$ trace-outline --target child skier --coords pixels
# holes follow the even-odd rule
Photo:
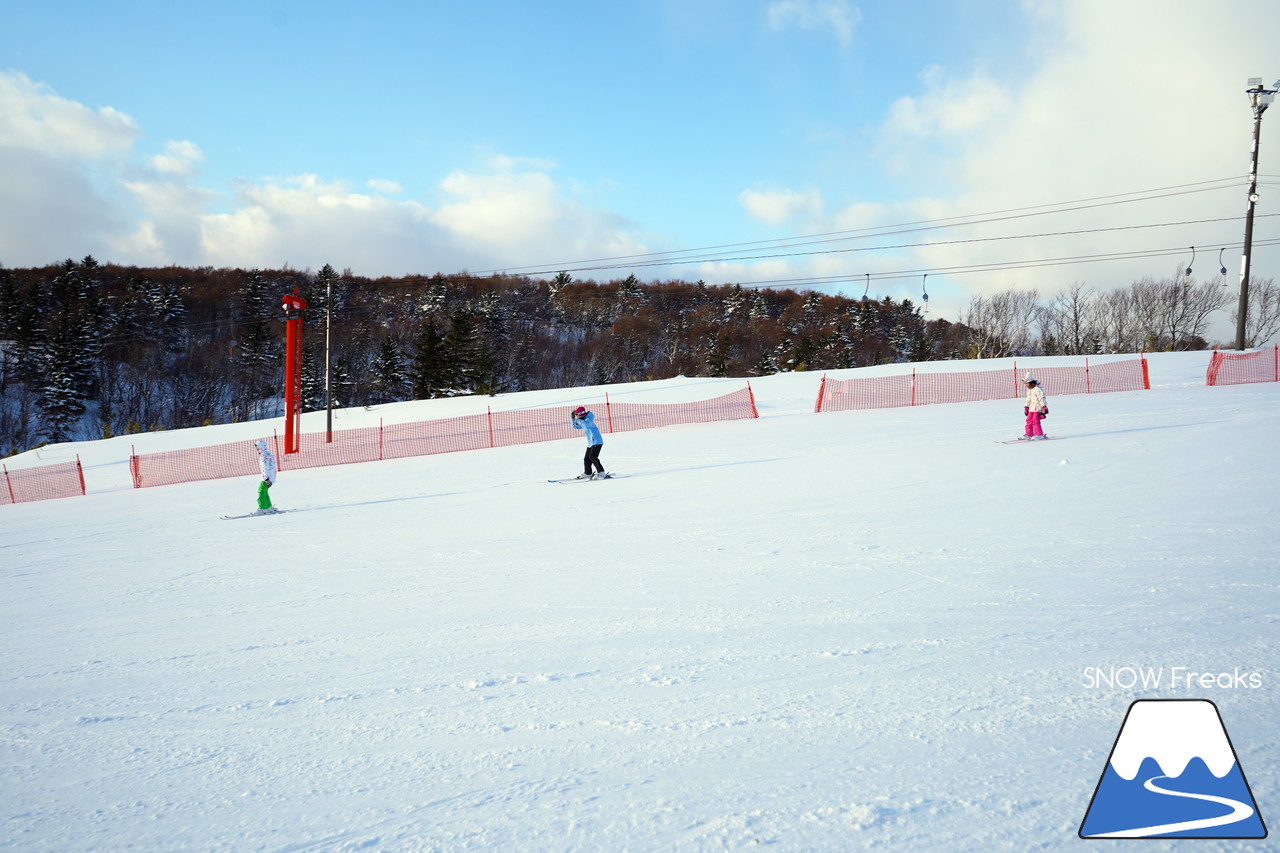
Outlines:
[[[1026,374],[1024,381],[1027,389],[1027,394],[1024,407],[1024,413],[1026,417],[1024,439],[1029,440],[1042,440],[1046,438],[1040,422],[1047,416],[1048,411],[1046,395],[1037,380]]]
[[[261,439],[256,442],[256,448],[259,458],[259,465],[262,479],[258,489],[258,505],[257,514],[271,514],[278,511],[272,506],[269,490],[276,480],[277,472],[277,463],[269,449],[266,441]]]
[[[575,429],[584,431],[588,445],[584,460],[584,473],[576,479],[601,479],[609,477],[600,461],[599,456],[603,443],[601,432],[594,420],[594,415],[583,406],[579,406],[572,412],[571,419],[572,424]]]

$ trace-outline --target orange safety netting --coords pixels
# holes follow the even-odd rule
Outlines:
[[[78,455],[75,461],[44,466],[12,470],[3,465],[4,484],[0,491],[0,504],[8,504],[85,495],[85,486],[81,464]]]
[[[1280,382],[1280,344],[1270,349],[1244,353],[1224,353],[1214,350],[1206,376],[1206,384],[1210,386],[1264,382]]]
[[[943,373],[916,373],[838,380],[823,376],[814,412],[842,411],[1017,398],[1026,393],[1022,381],[1026,372],[1015,367],[1006,370]],[[1145,357],[1090,366],[1087,359],[1083,367],[1052,367],[1038,368],[1032,372],[1049,394],[1057,395],[1150,389],[1149,376]]]
[[[328,435],[322,432],[301,434],[298,452],[282,456],[277,436],[269,437],[281,470],[298,469],[436,454],[572,438],[581,435],[571,426],[571,406],[481,414],[396,425],[337,430]],[[131,456],[131,470],[136,488],[259,473],[252,440],[219,445]],[[611,433],[687,423],[698,423],[758,417],[750,386],[742,390],[708,400],[677,404],[612,403],[607,397],[602,407],[596,407],[596,421],[602,432]]]

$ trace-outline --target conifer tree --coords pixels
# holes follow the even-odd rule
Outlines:
[[[449,328],[443,341],[446,375],[451,394],[466,394],[474,391],[486,367],[486,356],[481,345],[474,315],[464,308],[458,308],[450,315]]]
[[[16,337],[15,330],[21,303],[20,295],[15,278],[10,271],[0,268],[0,340],[12,340]]]
[[[535,354],[534,337],[531,332],[526,331],[510,351],[510,356],[506,372],[507,383],[511,391],[517,391],[533,390],[535,386]]]
[[[505,355],[511,352],[511,312],[501,301],[496,293],[490,292],[480,300],[480,334],[476,362],[477,384],[475,389],[481,393],[494,394],[506,388],[503,366],[499,361],[499,353]]]
[[[707,368],[707,374],[712,377],[727,377],[729,373],[730,340],[727,335],[716,333],[711,336],[706,364]]]
[[[32,292],[26,293],[16,288],[15,306],[11,309],[6,337],[13,341],[11,363],[15,380],[26,383],[38,383],[43,369],[47,338],[42,321],[42,302],[43,288],[37,286]]]
[[[300,405],[302,411],[315,411],[324,409],[324,370],[316,353],[317,345],[304,341],[300,367]]]
[[[405,362],[396,341],[390,336],[385,336],[382,341],[377,354],[371,364],[374,386],[372,398],[374,402],[380,404],[400,401],[407,383]]]
[[[59,273],[53,280],[47,340],[39,370],[41,387],[40,407],[43,413],[46,434],[50,441],[66,441],[72,438],[78,421],[86,409],[85,403],[93,391],[98,335],[90,309],[91,281],[85,274],[96,274],[97,262],[88,255],[80,267],[70,259],[64,262]]]
[[[415,344],[415,351],[410,370],[413,399],[430,399],[443,396],[448,386],[447,362],[444,341],[434,317],[428,316],[422,321]]]
[[[740,319],[747,301],[741,284],[734,284],[724,301],[724,314],[726,322],[731,322],[736,319]]]
[[[273,301],[270,297],[271,286],[259,270],[251,273],[241,293],[239,356],[242,363],[254,366],[264,366],[279,360],[279,344],[273,332],[269,318],[272,312]]]
[[[330,371],[330,395],[333,408],[339,408],[351,405],[354,383],[351,377],[348,361],[343,357],[335,358]]]

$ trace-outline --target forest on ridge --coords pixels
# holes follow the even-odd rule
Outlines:
[[[0,455],[10,455],[46,443],[274,417],[283,413],[284,295],[296,291],[309,305],[303,312],[303,411],[325,408],[326,319],[329,367],[328,395],[334,408],[438,397],[618,383],[678,376],[762,376],[784,371],[824,370],[890,363],[954,359],[1204,348],[1208,316],[1228,305],[1227,293],[1218,284],[1146,279],[1103,295],[1077,283],[1046,302],[1033,291],[1010,291],[975,299],[957,322],[930,316],[910,300],[855,298],[809,291],[677,281],[642,282],[633,277],[609,281],[459,273],[370,279],[325,265],[320,271],[117,267],[88,257],[42,268],[0,269]],[[1256,283],[1259,335],[1273,334],[1275,287],[1269,281]]]

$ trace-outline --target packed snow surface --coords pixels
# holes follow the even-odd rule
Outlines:
[[[10,468],[82,458],[90,493],[84,497],[0,507],[3,644],[0,648],[0,847],[10,851],[591,850],[1077,850],[1079,827],[1131,701],[1141,698],[1207,698],[1216,704],[1264,819],[1280,820],[1276,657],[1280,552],[1275,473],[1280,467],[1280,383],[1206,388],[1207,352],[1149,355],[1152,391],[1049,397],[1048,443],[998,444],[1022,432],[1021,400],[813,414],[820,374],[798,373],[751,380],[761,418],[606,435],[602,462],[623,479],[549,485],[580,470],[584,441],[568,441],[282,473],[271,497],[290,514],[225,521],[219,516],[253,510],[256,477],[132,490],[128,454],[254,438],[280,428],[279,420],[60,445],[5,461]],[[412,403],[335,413],[335,429],[549,405],[700,400],[742,388],[745,379],[680,379],[634,385]],[[1001,361],[918,365],[934,371],[1010,367]],[[1019,359],[1018,367],[1079,366],[1081,359]],[[895,366],[832,374],[841,378],[911,369]],[[1238,849],[1229,841],[1201,841],[1196,851]],[[320,412],[304,417],[304,430],[324,429]]]

